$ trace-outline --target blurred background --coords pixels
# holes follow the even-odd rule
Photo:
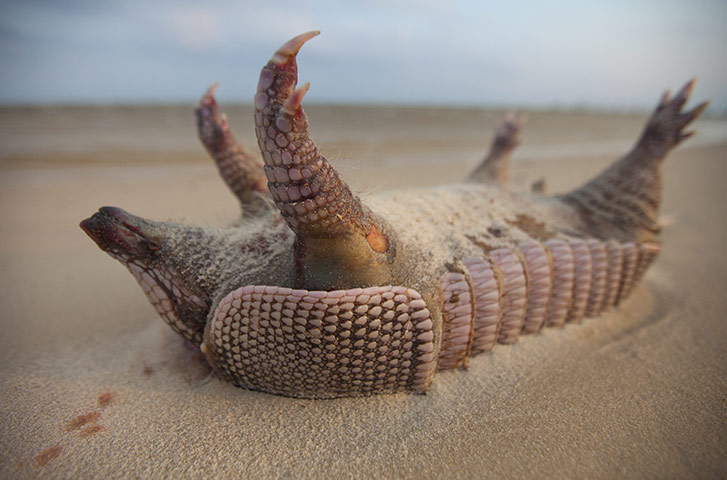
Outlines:
[[[301,52],[301,79],[312,83],[307,102],[559,108],[650,109],[664,88],[677,87],[693,76],[699,77],[699,95],[712,100],[710,113],[720,115],[727,113],[727,4],[724,0],[542,1],[526,0],[508,2],[425,0],[377,0],[342,2],[331,0],[262,2],[258,1],[71,1],[3,0],[0,8],[0,104],[178,103],[194,101],[208,84],[220,80],[219,97],[232,102],[251,102],[259,70],[277,46],[296,34],[315,29],[323,32]]]

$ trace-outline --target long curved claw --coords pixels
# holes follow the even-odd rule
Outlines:
[[[680,111],[690,96],[696,83],[696,78],[689,81],[682,87],[674,98],[670,103],[672,108],[676,110],[676,111]]]
[[[283,65],[290,61],[294,61],[295,57],[302,47],[307,41],[320,34],[320,31],[314,30],[299,35],[293,38],[280,47],[274,54],[271,59],[271,61],[279,65]]]
[[[430,382],[437,364],[431,315],[421,295],[416,290],[394,286],[382,286],[332,291],[312,291],[259,285],[239,288],[222,299],[207,324],[202,349],[214,370],[230,381],[245,388],[296,397],[311,398],[329,398],[399,392],[423,392]]]
[[[373,265],[387,260],[375,256],[389,253],[392,241],[382,220],[363,204],[321,153],[308,133],[308,120],[301,106],[302,100],[309,87],[308,83],[296,89],[297,79],[296,55],[304,43],[319,33],[315,31],[297,36],[278,49],[266,66],[262,69],[255,98],[255,114],[256,132],[265,165],[269,191],[287,224],[297,235],[304,266],[306,285],[312,288],[340,288],[346,285],[342,276],[360,281],[367,277],[363,270],[374,271]],[[329,272],[339,270],[336,274],[322,273],[320,260],[327,257],[340,259],[340,268],[328,268]],[[378,274],[371,281],[379,284],[388,281]]]
[[[506,116],[496,128],[494,136],[488,153],[480,164],[468,175],[468,181],[488,183],[493,182],[503,185],[507,185],[509,180],[509,159],[512,152],[520,143],[520,133],[527,120],[527,116],[523,115],[517,115],[513,112],[508,112]]]
[[[219,83],[213,83],[201,98],[195,113],[197,127],[199,139],[215,162],[222,178],[241,203],[244,214],[255,213],[263,208],[267,196],[266,179],[264,174],[262,161],[236,140],[230,129],[226,116],[220,113],[214,95]]]

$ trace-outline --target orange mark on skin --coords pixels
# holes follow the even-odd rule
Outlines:
[[[376,226],[372,226],[372,227],[366,238],[371,248],[375,251],[379,253],[385,253],[388,248],[387,241],[384,235],[378,230]]]
[[[83,438],[87,438],[99,432],[104,430],[104,426],[97,424],[93,424],[95,425],[90,425],[85,428],[80,432],[80,436]]]
[[[49,463],[60,455],[63,449],[60,445],[55,445],[44,450],[38,454],[35,458],[37,464],[42,467],[48,465]]]
[[[98,396],[98,403],[99,407],[104,408],[109,405],[115,401],[116,395],[114,392],[105,392]]]
[[[76,430],[89,423],[93,423],[98,421],[100,417],[100,412],[95,411],[82,415],[78,416],[71,420],[67,427],[67,431]]]

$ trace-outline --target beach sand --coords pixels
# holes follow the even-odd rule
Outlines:
[[[238,207],[196,141],[189,107],[95,109],[0,109],[0,327],[0,477],[5,478],[545,478],[725,478],[727,469],[727,121],[698,121],[699,135],[671,154],[665,165],[663,252],[631,297],[611,313],[561,329],[549,329],[470,360],[468,369],[437,374],[427,395],[404,394],[326,401],[298,400],[238,389],[212,376],[204,361],[159,319],[130,274],[93,244],[76,225],[102,205],[118,206],[140,216],[215,226],[232,222]],[[500,111],[323,107],[309,109],[313,131],[332,160],[363,198],[389,188],[455,182],[479,161]],[[543,176],[550,192],[566,191],[588,179],[629,147],[639,132],[645,115],[535,112],[525,129],[523,146],[514,154],[512,179],[518,189]],[[247,108],[230,108],[231,124],[245,142],[253,142]]]

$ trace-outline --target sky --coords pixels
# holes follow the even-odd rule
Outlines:
[[[225,102],[251,102],[260,69],[278,46],[299,33],[316,29],[323,33],[309,42],[299,56],[301,82],[312,82],[305,101],[321,103],[380,103],[507,107],[641,109],[651,108],[665,88],[675,89],[694,76],[700,79],[694,96],[712,99],[711,113],[727,115],[727,0],[494,1],[398,0],[221,1],[81,0],[60,1],[0,0],[0,104],[77,103],[174,103],[195,101],[212,82],[219,81],[218,97]]]

